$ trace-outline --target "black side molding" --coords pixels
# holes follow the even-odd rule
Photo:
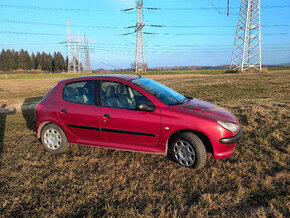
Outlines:
[[[101,128],[101,131],[108,132],[110,132],[124,134],[138,135],[147,136],[156,137],[156,135],[155,134],[147,133],[139,132],[131,131],[119,130],[115,129]]]
[[[98,127],[86,126],[79,125],[67,124],[68,127],[70,127],[84,129],[92,130],[101,131],[101,128]]]
[[[139,132],[131,131],[122,130],[112,129],[96,127],[89,126],[75,125],[71,124],[67,124],[68,127],[70,127],[84,129],[93,130],[97,131],[110,132],[124,134],[138,135],[147,136],[156,137],[156,135],[155,134]]]
[[[223,144],[236,144],[238,142],[242,135],[243,133],[241,128],[237,135],[233,136],[234,137],[224,138],[220,139],[219,142]]]

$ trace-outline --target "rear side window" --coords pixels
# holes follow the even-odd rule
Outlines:
[[[63,89],[63,99],[66,101],[81,104],[90,105],[94,105],[95,101],[94,100],[94,82],[92,81],[82,81],[80,82],[75,82],[66,84]]]

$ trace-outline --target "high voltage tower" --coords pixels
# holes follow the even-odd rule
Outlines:
[[[70,25],[68,20],[68,31],[67,48],[67,58],[68,64],[67,62],[68,68],[68,73],[75,72],[76,72],[76,67],[75,54],[74,50],[75,52],[74,45],[73,47],[72,42],[70,30]]]
[[[85,72],[91,72],[90,54],[89,53],[88,39],[85,35],[84,33],[84,49],[85,59],[84,66],[83,68]]]
[[[257,69],[261,71],[262,70],[261,45],[261,32],[260,9],[260,0],[242,0],[241,5],[238,24],[235,39],[232,57],[230,69],[238,69],[245,70],[249,68],[253,68]]]
[[[127,27],[124,28],[128,29],[131,28],[135,28],[135,31],[130,33],[122,34],[123,35],[127,35],[131,34],[136,33],[136,45],[135,66],[135,71],[138,72],[146,72],[147,65],[145,61],[144,49],[143,34],[153,35],[157,33],[145,32],[143,32],[143,27],[144,29],[145,24],[143,21],[143,8],[144,10],[143,4],[143,0],[138,0],[136,3],[136,8],[132,8],[121,10],[122,11],[130,11],[136,9],[137,11],[137,21],[136,25]],[[161,8],[146,8],[144,9],[151,10],[158,10]],[[157,27],[162,27],[164,26],[158,25],[148,25],[146,26]]]
[[[84,34],[84,41],[83,46],[80,39],[80,34],[78,34],[78,36],[77,41],[73,41],[72,38],[70,30],[70,24],[68,20],[68,34],[67,45],[67,49],[68,55],[67,53],[68,69],[68,73],[77,72],[84,72],[82,71],[90,72],[91,70],[90,58],[89,51],[88,40]],[[83,52],[85,55],[85,61],[83,61]]]
[[[137,22],[135,30],[136,34],[137,32],[136,45],[136,49],[135,66],[136,72],[146,72],[146,66],[144,54],[143,34],[143,28],[145,24],[143,22],[143,0],[139,0],[136,4],[137,12]]]

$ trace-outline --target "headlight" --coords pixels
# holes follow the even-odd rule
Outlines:
[[[232,132],[235,132],[239,130],[240,129],[239,125],[229,122],[219,121],[217,121],[222,127]]]

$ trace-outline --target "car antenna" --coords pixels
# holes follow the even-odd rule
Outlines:
[[[141,74],[137,74],[139,77],[140,79],[142,77]]]

